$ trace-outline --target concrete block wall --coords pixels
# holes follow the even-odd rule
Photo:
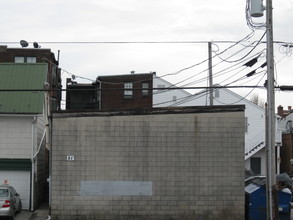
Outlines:
[[[52,166],[52,219],[60,219],[64,220],[75,219],[186,219],[244,219],[244,112],[231,112],[152,115],[97,117],[53,117]]]

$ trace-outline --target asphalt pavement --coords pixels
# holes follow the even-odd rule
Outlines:
[[[33,212],[27,211],[22,211],[15,216],[15,220],[49,220],[48,215],[48,204],[46,203],[44,203],[37,209]]]
[[[33,212],[27,211],[23,211],[15,216],[15,220],[50,220],[49,217],[48,204],[44,203],[37,209]],[[291,218],[289,219],[293,219],[293,206],[291,209]]]

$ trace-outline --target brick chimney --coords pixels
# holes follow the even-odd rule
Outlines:
[[[288,106],[288,111],[290,112],[292,110],[292,106]]]
[[[279,105],[278,108],[278,115],[282,117],[283,117],[284,111],[283,110],[283,106]]]

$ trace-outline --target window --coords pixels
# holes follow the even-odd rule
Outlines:
[[[26,62],[29,63],[36,63],[36,57],[26,57]]]
[[[9,196],[8,189],[0,189],[0,198],[3,197],[5,198]]]
[[[173,101],[176,102],[177,100],[177,96],[173,96]]]
[[[149,89],[148,91],[149,87],[149,83],[142,83],[142,94],[143,96],[147,96],[149,93]]]
[[[24,63],[24,57],[15,57],[15,63]]]
[[[245,118],[245,132],[248,132],[248,126],[249,126],[248,122],[248,118],[246,116]]]
[[[132,91],[133,87],[133,83],[131,82],[127,82],[125,83],[124,84],[124,98],[133,98],[133,89]]]
[[[215,89],[214,92],[214,94],[215,98],[219,98],[220,97],[220,93],[219,89]]]
[[[14,59],[15,63],[36,63],[36,57],[26,57],[16,56]]]
[[[250,160],[250,167],[251,167],[250,169],[257,175],[261,174],[261,158],[259,157],[251,157]]]

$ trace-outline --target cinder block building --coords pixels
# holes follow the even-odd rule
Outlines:
[[[244,219],[244,135],[245,129],[244,106],[220,106],[212,107],[162,108],[148,110],[112,112],[53,113],[52,142],[51,219],[58,219],[67,220],[76,219],[91,220],[96,219],[170,219]]]

